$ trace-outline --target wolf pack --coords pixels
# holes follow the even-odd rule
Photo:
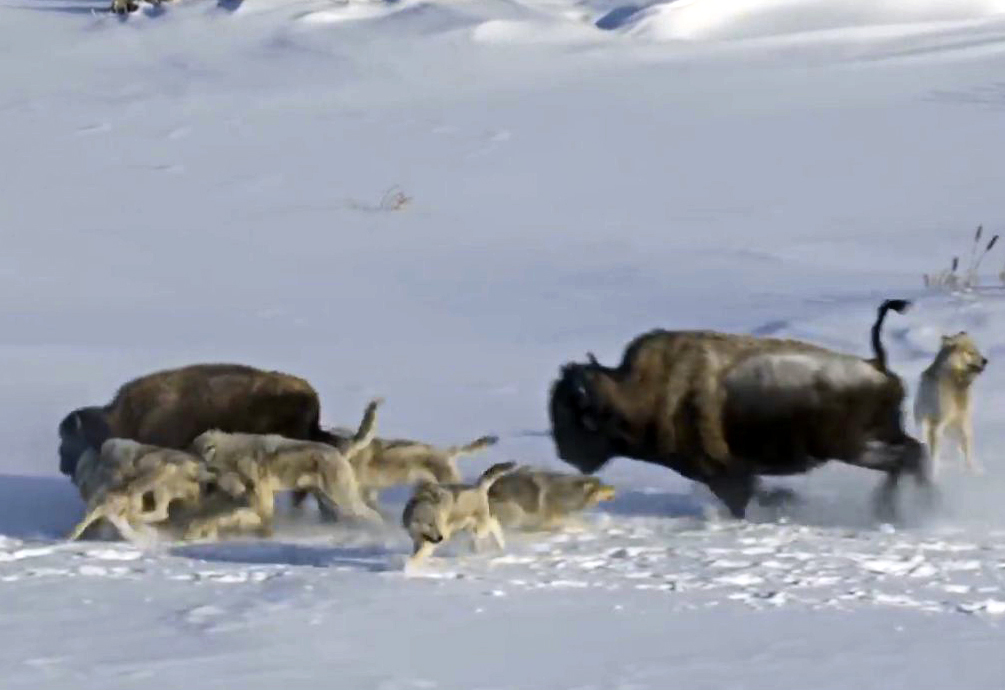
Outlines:
[[[185,541],[216,540],[229,535],[273,536],[277,497],[288,492],[297,511],[311,496],[327,520],[379,524],[387,522],[379,494],[393,487],[411,488],[399,521],[413,545],[406,567],[416,566],[456,534],[467,532],[476,551],[487,538],[504,550],[506,530],[553,530],[615,495],[615,488],[594,475],[614,456],[656,463],[709,488],[735,519],[744,519],[749,503],[779,496],[760,487],[761,477],[800,474],[834,460],[882,472],[874,499],[877,519],[897,520],[897,487],[902,476],[912,476],[931,506],[936,499],[934,462],[946,434],[958,436],[966,467],[977,474],[983,470],[974,455],[971,408],[972,384],[989,362],[966,331],[943,336],[938,354],[921,376],[914,397],[914,419],[921,441],[906,432],[903,421],[906,386],[889,368],[880,333],[887,313],[908,310],[907,300],[886,300],[880,305],[871,331],[872,357],[868,359],[797,340],[696,330],[651,330],[628,343],[618,366],[606,367],[588,352],[585,362],[564,363],[549,393],[550,432],[559,458],[579,472],[561,472],[512,461],[498,462],[466,482],[457,460],[498,444],[498,436],[484,435],[462,445],[442,447],[420,441],[377,436],[377,418],[384,399],[372,399],[353,428],[322,428],[320,396],[310,383],[295,375],[238,364],[196,364],[149,374],[123,384],[109,404],[77,408],[60,422],[60,471],[71,478],[87,508],[68,538],[123,538],[142,544],[168,536]]]

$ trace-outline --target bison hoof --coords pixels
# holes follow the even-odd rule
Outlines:
[[[303,504],[309,494],[305,491],[300,490],[292,492],[291,503],[292,507],[298,509],[302,508]]]
[[[318,506],[321,522],[330,523],[338,522],[338,512],[330,506],[325,504],[324,502],[319,501]]]
[[[874,500],[874,515],[877,521],[884,524],[896,524],[899,520],[899,513],[893,497],[884,491],[881,491]]]
[[[737,474],[723,474],[708,482],[708,487],[713,493],[726,507],[733,518],[739,520],[744,520],[747,506],[754,493],[755,485],[755,478],[749,475]]]
[[[919,485],[920,493],[920,502],[923,509],[930,512],[940,509],[942,501],[941,494],[936,486],[931,483],[924,483]]]

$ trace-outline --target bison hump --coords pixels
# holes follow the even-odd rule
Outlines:
[[[864,361],[856,357],[826,352],[803,352],[781,353],[757,353],[736,364],[727,374],[723,382],[731,411],[735,413],[750,410],[763,414],[800,408],[826,406],[834,398],[868,394],[883,387],[886,382],[886,377]]]

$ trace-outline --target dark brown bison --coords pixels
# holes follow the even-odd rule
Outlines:
[[[122,385],[109,405],[79,408],[66,416],[59,425],[60,447],[60,471],[72,478],[82,456],[90,450],[97,454],[106,438],[118,437],[167,448],[184,449],[202,432],[213,429],[231,432],[280,434],[290,438],[335,443],[339,440],[319,427],[320,404],[318,394],[308,382],[292,375],[235,364],[198,364],[146,375]]]
[[[552,433],[559,457],[584,473],[594,473],[612,457],[623,456],[663,465],[690,479],[707,485],[736,518],[743,517],[760,475],[790,475],[802,473],[834,459],[888,473],[876,505],[888,519],[894,516],[893,495],[899,476],[906,471],[928,487],[927,461],[921,443],[906,434],[902,424],[903,384],[888,368],[879,335],[887,310],[903,311],[909,303],[893,299],[881,305],[873,331],[874,360],[866,360],[797,341],[699,331],[653,331],[639,336],[627,346],[620,366],[608,369],[588,354],[588,362],[564,364],[549,396]]]

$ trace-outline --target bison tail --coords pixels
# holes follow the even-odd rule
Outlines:
[[[885,373],[887,369],[886,353],[881,340],[881,334],[882,326],[888,311],[892,309],[898,313],[904,313],[911,305],[911,301],[900,299],[893,299],[891,300],[885,300],[878,309],[877,313],[877,317],[871,331],[872,345],[874,351],[875,363],[878,369]]]
[[[337,447],[343,439],[339,436],[318,426],[310,431],[309,440],[323,443]]]

